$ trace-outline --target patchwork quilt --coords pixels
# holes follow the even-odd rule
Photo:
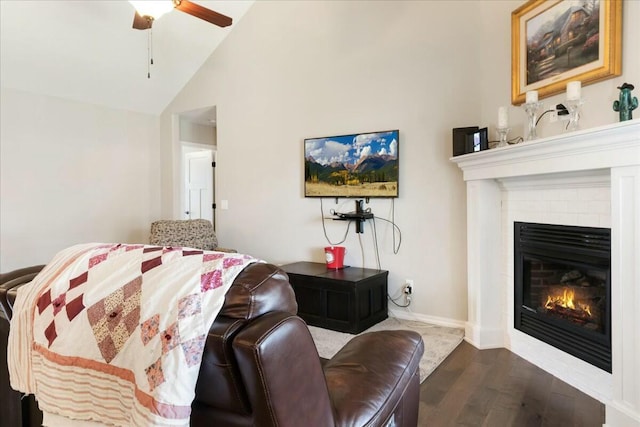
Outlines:
[[[225,294],[235,278],[248,264],[259,261],[243,254],[143,245],[109,244],[84,244],[71,247],[57,254],[33,281],[19,289],[10,328],[8,355],[11,386],[16,390],[35,395],[42,410],[72,419],[97,421],[108,425],[125,426],[164,426],[187,425],[207,332],[222,306]]]

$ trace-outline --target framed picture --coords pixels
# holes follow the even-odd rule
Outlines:
[[[622,0],[531,0],[512,12],[512,104],[517,105],[524,103],[526,91],[537,90],[540,99],[565,91],[567,82],[575,80],[581,81],[583,86],[621,74]]]

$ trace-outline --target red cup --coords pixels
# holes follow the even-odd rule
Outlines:
[[[344,267],[344,261],[345,247],[339,246],[329,246],[325,248],[325,254],[326,258],[327,268],[332,269],[339,269]]]

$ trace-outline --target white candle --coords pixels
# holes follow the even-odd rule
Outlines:
[[[508,126],[508,112],[506,107],[502,106],[500,106],[498,112],[498,128],[507,128]]]
[[[567,84],[566,90],[566,94],[567,100],[579,100],[581,97],[581,82],[579,81],[572,81]]]
[[[538,102],[538,92],[534,90],[532,91],[530,91],[526,92],[526,103],[533,103]]]

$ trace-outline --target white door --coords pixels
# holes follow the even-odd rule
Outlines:
[[[185,162],[184,166],[185,174],[185,215],[187,219],[206,219],[213,222],[213,158],[211,150],[205,150],[185,154]]]

